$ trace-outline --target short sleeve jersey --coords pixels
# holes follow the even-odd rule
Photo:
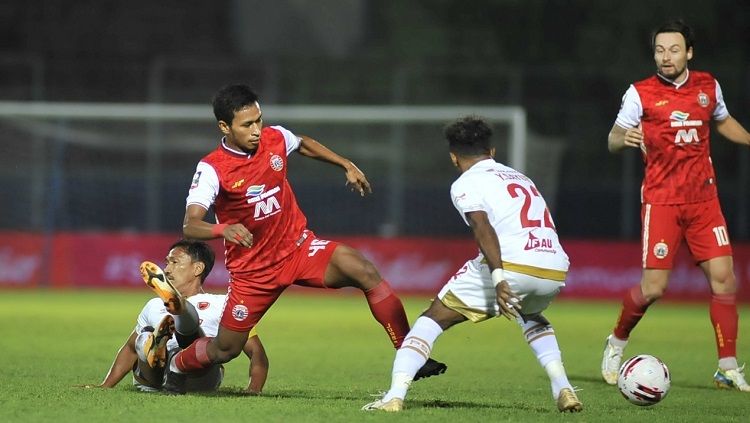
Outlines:
[[[200,321],[200,325],[206,336],[213,337],[217,335],[226,297],[226,295],[221,295],[202,293],[186,298],[193,305],[198,313]],[[153,298],[147,302],[138,317],[135,332],[140,333],[144,327],[149,326],[156,328],[162,320],[168,313],[164,306],[163,301],[159,298]],[[168,349],[179,348],[176,341],[173,336],[167,343]]]
[[[257,150],[251,155],[228,148],[224,142],[199,162],[186,201],[187,205],[196,204],[207,209],[213,205],[217,223],[230,224],[242,223],[253,235],[253,246],[249,248],[225,241],[227,270],[234,276],[272,270],[292,252],[306,227],[306,218],[300,209],[287,178],[288,155],[300,147],[300,138],[281,126],[263,127]]]
[[[505,266],[509,263],[543,269],[567,272],[569,265],[569,260],[559,241],[556,231],[545,201],[531,180],[520,172],[496,162],[492,159],[487,159],[477,163],[467,170],[452,184],[450,193],[454,206],[467,224],[466,212],[483,211],[487,213],[489,221],[497,234],[500,245],[502,260]],[[482,260],[481,251],[476,260]]]
[[[625,94],[615,124],[626,129],[641,126],[644,136],[642,155],[645,165],[645,172],[642,188],[642,203],[668,205],[702,202],[715,198],[717,194],[715,174],[710,158],[710,120],[724,120],[729,116],[719,84],[710,73],[690,71],[686,80],[678,85],[657,75],[632,84]]]

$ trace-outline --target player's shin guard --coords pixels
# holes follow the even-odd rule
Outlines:
[[[409,330],[409,324],[402,303],[393,291],[387,281],[384,280],[373,288],[364,292],[372,314],[379,323],[383,326],[395,348],[399,348]]]
[[[206,369],[212,366],[213,364],[207,353],[207,345],[214,338],[208,337],[204,337],[197,340],[188,347],[175,355],[170,365],[171,370],[180,373],[189,373],[194,371]]]
[[[627,340],[631,332],[642,318],[651,303],[646,300],[642,293],[640,285],[636,285],[627,292],[623,301],[622,308],[613,333],[615,337],[621,340]]]
[[[432,348],[437,337],[444,331],[436,322],[429,318],[423,316],[418,318],[413,327],[406,337],[401,347],[397,352],[392,371],[392,382],[391,387],[387,394],[382,398],[386,402],[395,397],[403,399],[417,371],[425,364],[431,353]]]
[[[713,294],[710,305],[710,317],[714,329],[719,359],[731,357],[736,357],[736,342],[738,331],[738,317],[735,294]]]

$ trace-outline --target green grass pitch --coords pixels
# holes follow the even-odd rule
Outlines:
[[[272,364],[263,397],[250,397],[239,394],[247,381],[247,361],[243,356],[228,364],[223,387],[218,394],[175,397],[135,392],[128,377],[112,390],[76,388],[76,384],[97,383],[103,378],[115,354],[132,330],[137,313],[150,297],[148,291],[0,291],[0,321],[2,325],[0,379],[0,422],[55,421],[210,422],[367,421],[479,422],[484,421],[532,422],[559,421],[601,422],[606,421],[686,422],[699,421],[745,422],[750,414],[750,394],[718,390],[711,383],[717,359],[706,304],[656,304],[638,327],[625,354],[650,353],[663,359],[673,373],[672,389],[663,403],[643,408],[628,404],[614,387],[604,384],[599,377],[599,362],[605,336],[612,327],[620,305],[614,302],[556,301],[546,313],[556,329],[571,382],[579,388],[585,411],[576,415],[559,415],[552,400],[546,376],[520,335],[518,326],[501,318],[479,324],[464,323],[445,333],[437,342],[432,356],[449,364],[447,374],[414,383],[407,399],[407,409],[400,414],[368,413],[358,409],[388,387],[394,353],[381,327],[371,317],[365,301],[357,292],[303,295],[290,292],[281,297],[258,327]],[[750,359],[748,306],[740,307],[739,361]],[[429,301],[425,298],[403,298],[410,321],[414,321]]]

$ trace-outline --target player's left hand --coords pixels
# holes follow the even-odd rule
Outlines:
[[[350,162],[346,168],[346,176],[347,180],[346,184],[353,191],[359,192],[362,197],[373,192],[370,185],[364,174],[357,166]]]

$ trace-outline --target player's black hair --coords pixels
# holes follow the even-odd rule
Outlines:
[[[225,86],[218,90],[212,100],[213,111],[217,121],[223,121],[229,125],[231,125],[235,112],[258,101],[258,96],[253,89],[246,85],[237,84]]]
[[[693,47],[695,39],[693,29],[680,19],[676,19],[665,23],[655,29],[651,35],[651,50],[655,51],[655,40],[657,35],[663,33],[680,33],[684,38],[686,47],[686,51]]]
[[[475,116],[465,116],[445,126],[444,131],[444,135],[449,144],[449,150],[453,153],[460,156],[473,156],[486,155],[490,153],[491,146],[490,141],[493,131],[490,125],[482,118]]]
[[[204,269],[200,276],[202,285],[214,266],[215,256],[214,251],[207,243],[200,241],[182,239],[174,243],[169,249],[179,248],[185,251],[191,258],[194,261],[202,262],[204,265]]]

